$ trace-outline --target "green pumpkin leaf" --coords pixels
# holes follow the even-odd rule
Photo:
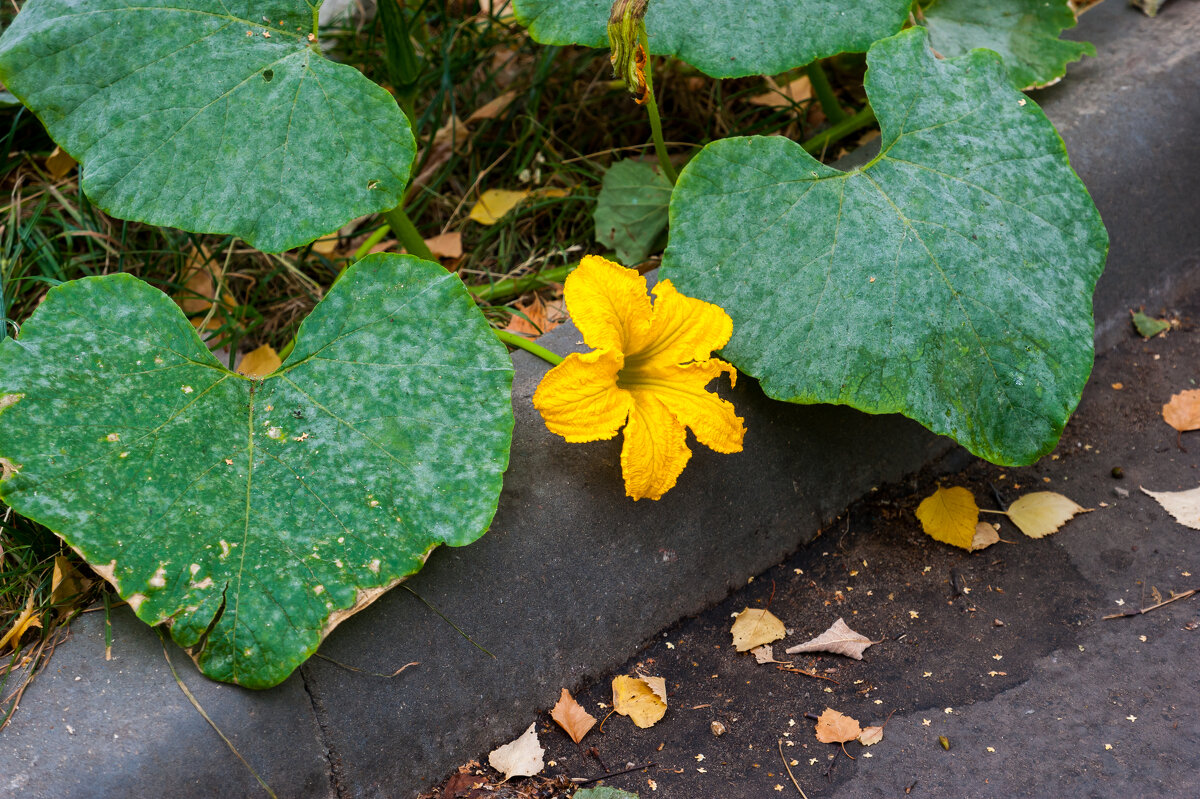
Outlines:
[[[82,189],[94,203],[115,216],[198,232],[233,234],[264,251],[279,251],[305,244],[359,216],[390,209],[400,204],[416,147],[407,119],[390,95],[353,68],[328,61],[310,39],[314,12],[307,0],[269,0],[265,3],[161,0],[29,0],[0,40],[0,80],[42,120],[52,137],[81,164]]]
[[[710,144],[684,169],[671,200],[671,238],[661,272],[683,292],[723,306],[734,320],[734,334],[722,355],[760,381],[769,396],[794,402],[847,404],[871,413],[902,413],[996,464],[1026,464],[1052,449],[1090,374],[1093,354],[1092,294],[1106,257],[1108,235],[1087,191],[1070,167],[1063,143],[1040,109],[1011,86],[998,56],[983,50],[940,62],[930,51],[923,30],[914,29],[876,43],[868,54],[867,92],[882,128],[880,156],[847,174],[818,162],[794,142],[779,137],[729,138]]]
[[[1076,26],[1076,17],[1068,0],[937,0],[923,9],[924,23],[929,32],[932,48],[945,57],[959,56],[975,48],[986,48],[997,52],[1005,62],[1014,86],[1020,89],[1033,88],[1055,82],[1065,74],[1067,63],[1096,53],[1092,44],[1059,39],[1061,31]]]
[[[300,327],[292,354],[276,372],[257,382],[230,372],[211,355],[177,305],[162,292],[126,274],[82,279],[52,289],[16,339],[0,341],[0,455],[18,470],[0,485],[0,497],[16,511],[52,529],[112,583],[143,621],[166,625],[207,676],[256,688],[275,686],[308,657],[335,625],[420,568],[433,546],[469,544],[484,532],[496,509],[512,431],[511,362],[458,279],[437,265],[408,256],[374,255],[351,267]]]
[[[672,188],[670,181],[646,162],[628,159],[613,164],[605,173],[594,213],[597,242],[616,252],[618,258],[625,266],[634,266],[646,260],[660,234],[666,229],[668,221],[668,209]]]
[[[911,0],[861,0],[836,4],[820,0],[686,0],[651,0],[645,19],[651,53],[674,56],[719,79],[760,74],[772,75],[842,52],[864,52],[874,41],[899,31],[908,16]],[[513,0],[514,13],[536,41],[546,44],[577,44],[608,48],[607,27],[612,0]]]

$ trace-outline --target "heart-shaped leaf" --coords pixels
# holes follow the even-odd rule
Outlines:
[[[923,9],[923,21],[928,29],[933,48],[946,57],[962,55],[975,48],[988,48],[1000,54],[1007,67],[1014,86],[1020,89],[1031,88],[1054,82],[1065,74],[1067,63],[1096,53],[1091,43],[1059,39],[1061,31],[1076,26],[1076,17],[1069,0],[936,0]]]
[[[645,260],[650,253],[656,240],[667,227],[669,203],[672,189],[670,181],[646,162],[628,159],[613,164],[605,173],[594,213],[597,242],[616,252],[618,260],[626,266],[636,266]]]
[[[847,404],[871,413],[903,413],[997,464],[1027,464],[1053,448],[1093,366],[1091,296],[1105,260],[1108,234],[1086,190],[1070,167],[1062,141],[1038,107],[1012,87],[997,55],[981,50],[941,62],[929,50],[924,32],[916,28],[875,44],[868,55],[867,92],[882,127],[882,153],[866,166],[845,174],[812,158],[799,145],[780,137],[733,138],[710,143],[683,171],[671,200],[671,238],[661,273],[685,293],[723,306],[734,320],[734,336],[722,353],[741,370],[760,379],[769,396],[794,402]]]
[[[713,77],[726,78],[760,74],[773,75],[840,52],[863,52],[876,40],[898,32],[907,18],[911,0],[857,0],[851,3],[832,4],[824,0],[708,0],[702,4],[691,0],[651,0],[645,19],[651,53],[675,56]],[[608,47],[607,25],[613,0],[513,0],[515,14],[536,41],[546,44],[579,44],[595,47]]]
[[[291,357],[266,379],[252,380],[227,370],[212,356],[180,309],[164,293],[126,274],[87,278],[52,289],[16,339],[0,341],[0,454],[19,470],[0,485],[0,495],[13,509],[58,533],[118,589],[140,618],[152,625],[165,623],[207,676],[256,688],[281,682],[338,623],[420,568],[434,545],[465,545],[482,535],[495,511],[512,430],[510,361],[458,279],[439,266],[409,256],[375,255],[351,267],[301,325]]]
[[[0,80],[38,115],[54,139],[81,164],[82,188],[92,201],[115,216],[200,232],[234,234],[265,251],[278,251],[305,244],[359,216],[399,205],[416,147],[407,119],[389,94],[351,67],[328,61],[312,40],[315,9],[307,0],[230,1],[176,0],[29,0],[0,40]]]

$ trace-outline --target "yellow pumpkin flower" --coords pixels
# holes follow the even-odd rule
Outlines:
[[[732,319],[718,306],[680,294],[667,279],[655,286],[653,307],[647,292],[645,280],[638,272],[589,254],[567,278],[564,291],[568,310],[592,352],[571,354],[544,377],[532,399],[550,431],[574,443],[613,438],[625,426],[621,462],[628,497],[658,499],[675,484],[691,455],[685,432],[690,428],[699,442],[720,453],[741,452],[745,427],[729,402],[706,390],[707,385],[724,372],[735,382],[736,370],[724,361],[709,356],[727,343],[732,333]]]

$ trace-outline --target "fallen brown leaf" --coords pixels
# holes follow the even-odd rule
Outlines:
[[[817,720],[815,731],[817,739],[824,743],[843,743],[857,739],[862,732],[859,722],[853,718],[827,707]]]
[[[1162,416],[1169,425],[1181,432],[1185,432],[1200,429],[1200,389],[1193,389],[1174,394],[1162,409]]]
[[[970,549],[976,551],[984,549],[1000,541],[998,532],[992,524],[985,522],[977,522],[976,529]]]
[[[746,608],[738,614],[731,628],[733,644],[738,652],[745,652],[785,637],[786,629],[781,621],[767,610]]]
[[[571,738],[577,745],[597,721],[595,717],[588,713],[570,694],[567,689],[563,688],[559,699],[551,712],[551,717]]]
[[[884,728],[881,726],[869,726],[863,728],[858,738],[859,743],[865,746],[870,746],[875,744],[882,740]]]
[[[770,664],[791,665],[791,663],[777,660],[774,658],[773,647],[769,644],[764,644],[749,651],[754,655],[758,664]]]
[[[65,556],[55,555],[52,577],[51,604],[56,606],[78,598],[91,584],[91,580],[85,579]]]
[[[537,738],[535,722],[517,739],[494,750],[489,755],[489,764],[497,771],[504,774],[505,781],[515,776],[533,776],[544,769],[544,751]]]
[[[219,329],[227,322],[226,311],[232,311],[235,300],[226,292],[222,292],[218,307],[214,310],[214,302],[217,298],[217,284],[222,281],[223,270],[220,264],[213,259],[209,251],[203,247],[197,248],[193,247],[186,260],[178,282],[184,287],[172,297],[197,328],[210,331]]]
[[[423,240],[425,244],[436,257],[450,259],[459,258],[463,255],[462,232],[453,231]]]
[[[517,97],[517,91],[510,90],[505,92],[497,97],[481,106],[469,115],[466,122],[470,124],[480,120],[496,119]]]
[[[782,86],[778,85],[771,76],[765,78],[766,83],[771,87],[772,91],[751,97],[749,102],[755,105],[773,108],[790,108],[795,105],[811,99],[813,95],[812,86],[808,75],[802,75]]]
[[[612,680],[613,700],[613,710],[619,714],[629,717],[638,728],[649,728],[662,719],[666,712],[665,679],[658,677],[648,677],[641,675],[634,677],[619,675]]]
[[[785,651],[790,654],[821,651],[844,655],[858,660],[862,660],[863,651],[875,642],[849,628],[841,617],[830,628],[820,635],[804,643],[789,648]]]

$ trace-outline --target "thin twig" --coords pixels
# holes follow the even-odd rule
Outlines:
[[[371,676],[386,678],[392,678],[400,674],[410,667],[419,665],[419,662],[411,662],[406,664],[390,674],[372,672],[345,664],[333,659],[318,652],[315,656],[342,668],[353,672],[365,674]]]
[[[789,777],[803,799],[808,799],[808,798],[798,783],[791,770],[786,758],[783,753],[782,746],[782,737],[778,741],[779,751]]]
[[[800,674],[814,678],[828,681],[840,686],[840,682],[826,676],[813,672],[803,670],[798,668],[781,665],[777,665],[777,669],[791,673],[795,673]]]
[[[1196,594],[1199,589],[1192,589],[1170,597],[1171,598],[1148,607],[1141,608],[1140,610],[1133,610],[1121,613],[1106,615],[1102,617],[1105,620],[1137,616],[1162,607],[1178,600],[1190,597]]]
[[[404,585],[402,587],[421,601],[444,621],[469,642],[478,649],[492,658],[496,660],[496,656],[487,649],[476,642],[434,606],[417,593],[410,586]]]
[[[160,630],[156,628],[163,648],[164,657],[171,672],[178,686],[196,710],[226,744],[233,753],[245,766],[272,799],[279,799],[269,786],[241,754],[204,710],[198,701],[179,676],[170,658],[165,638]]]
[[[613,772],[597,777],[588,779],[578,778],[572,778],[571,781],[577,785],[586,785],[606,779],[657,766],[656,763],[651,762],[640,766],[636,766],[619,771]]]

